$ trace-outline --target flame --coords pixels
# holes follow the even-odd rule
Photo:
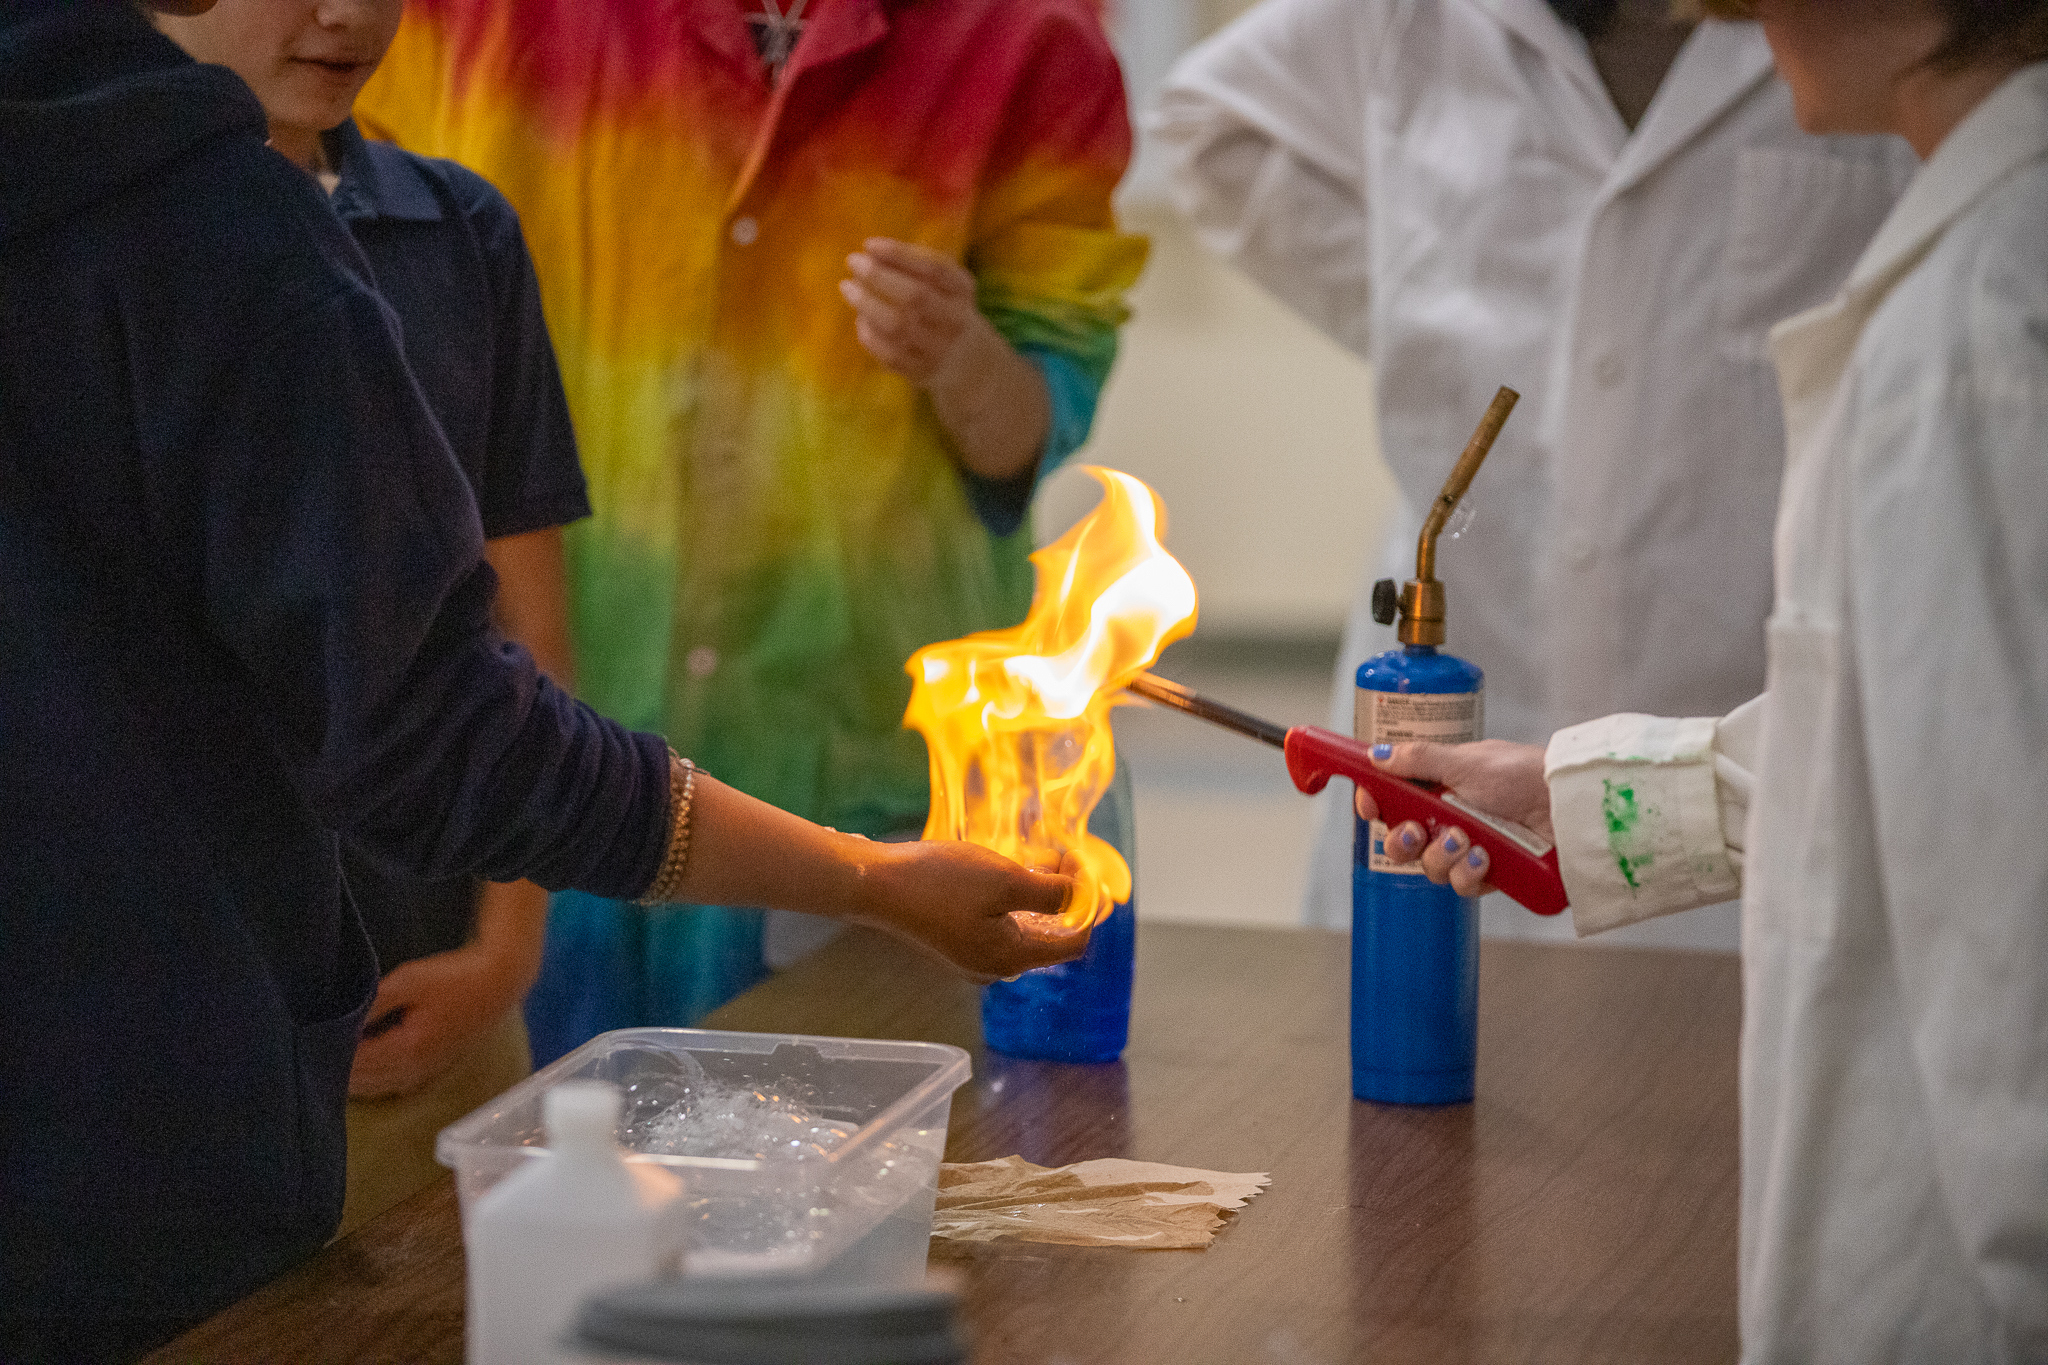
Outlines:
[[[1069,851],[1079,861],[1076,894],[1061,918],[1078,928],[1098,922],[1131,893],[1130,867],[1114,847],[1087,831],[1088,817],[1111,783],[1115,761],[1109,713],[1129,681],[1153,662],[1164,647],[1194,629],[1198,596],[1189,574],[1159,543],[1165,509],[1151,489],[1130,474],[1084,465],[1105,490],[1100,504],[1058,540],[1030,556],[1037,576],[1033,602],[1022,625],[925,647],[907,663],[914,687],[904,724],[923,733],[930,757],[931,805],[924,837],[979,843],[1028,866],[1052,867]]]

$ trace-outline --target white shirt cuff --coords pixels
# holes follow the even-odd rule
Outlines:
[[[1709,718],[1674,719],[1621,713],[1556,732],[1548,745],[1545,763],[1561,871],[1570,899],[1576,933],[1583,936],[1669,913],[1728,900],[1740,893],[1739,872],[1723,834],[1722,801],[1716,778],[1716,720]]]

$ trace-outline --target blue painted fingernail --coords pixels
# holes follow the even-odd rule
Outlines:
[[[1476,869],[1482,866],[1485,861],[1485,855],[1482,849],[1474,848],[1466,859],[1468,866]]]
[[[1456,854],[1462,847],[1462,842],[1458,834],[1454,833],[1446,836],[1443,842],[1443,847],[1445,851]]]
[[[1420,837],[1415,829],[1405,827],[1400,833],[1399,841],[1404,849],[1413,850],[1419,846]]]
[[[1385,761],[1391,758],[1391,744],[1377,744],[1372,747],[1371,752],[1372,758],[1377,761]]]

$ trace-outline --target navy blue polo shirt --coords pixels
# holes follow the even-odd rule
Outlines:
[[[560,526],[590,513],[562,383],[542,314],[538,284],[514,209],[491,184],[465,167],[364,139],[351,119],[324,136],[325,152],[339,180],[329,200],[368,260],[378,291],[397,315],[406,359],[475,497],[484,536],[494,538]],[[477,881],[425,881],[388,869],[344,844],[344,872],[382,969],[461,946],[473,932]]]

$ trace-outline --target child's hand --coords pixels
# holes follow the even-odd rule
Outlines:
[[[480,944],[471,945],[402,963],[382,978],[350,1074],[349,1095],[361,1098],[410,1093],[443,1073],[520,999],[531,980]]]
[[[1040,457],[1051,422],[1050,396],[1038,367],[1015,350],[978,309],[976,278],[956,262],[926,247],[877,237],[847,259],[852,278],[841,282],[840,291],[854,309],[856,337],[878,362],[923,388],[965,468],[986,479],[1005,480],[1026,474]]]
[[[847,257],[852,278],[841,282],[841,293],[855,310],[857,339],[879,362],[924,388],[943,387],[959,372],[975,363],[976,352],[990,343],[1006,345],[977,310],[975,277],[954,261],[926,247],[884,238],[869,238],[861,251]]]
[[[1375,746],[1372,756],[1376,766],[1394,775],[1438,782],[1479,810],[1514,821],[1554,841],[1547,784],[1543,774],[1544,747],[1493,740],[1463,744],[1413,742]],[[1491,866],[1485,850],[1471,845],[1468,834],[1458,827],[1444,827],[1431,836],[1418,822],[1409,821],[1388,830],[1385,847],[1389,860],[1401,864],[1418,861],[1432,882],[1449,884],[1462,896],[1481,896],[1495,890],[1487,879]],[[1361,819],[1377,819],[1377,806],[1362,785],[1355,793],[1355,807]]]
[[[980,846],[950,842],[884,843],[839,833],[788,813],[700,773],[691,810],[691,845],[677,895],[678,901],[803,911],[882,927],[909,939],[965,973],[986,979],[1007,976],[1072,958],[1085,950],[1089,933],[1067,929],[1055,919],[1073,892],[1072,876],[1031,870]]]
[[[1056,918],[1071,896],[1074,881],[1070,875],[1029,870],[992,851],[968,843],[934,842],[871,845],[875,855],[868,874],[867,908],[857,917],[907,938],[966,974],[985,980],[1007,977],[1077,957],[1087,946],[1090,931],[1069,929]]]

